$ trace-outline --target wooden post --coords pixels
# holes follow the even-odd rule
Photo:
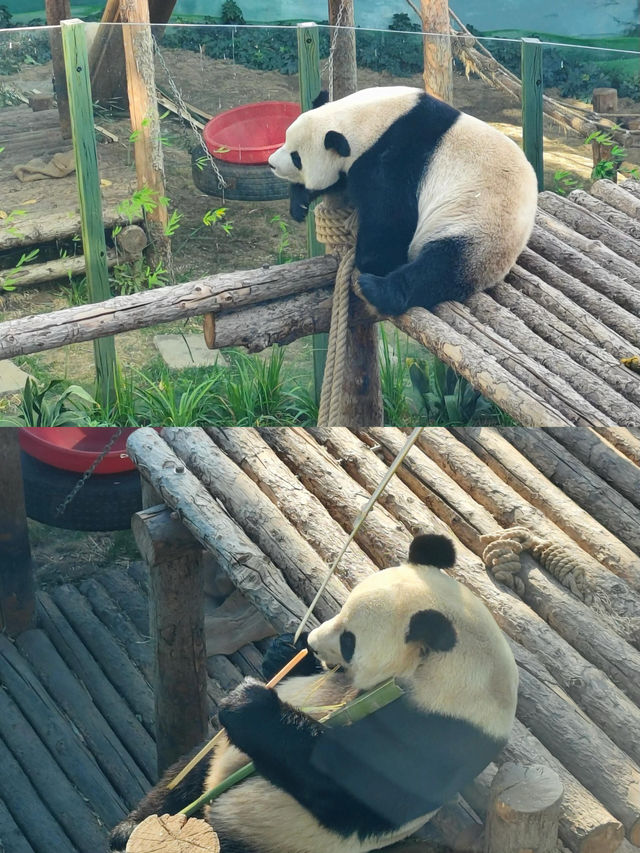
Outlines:
[[[523,38],[521,45],[522,118],[523,142],[524,153],[536,172],[539,192],[544,189],[543,136],[543,101],[542,44],[538,38]]]
[[[150,629],[154,654],[154,686],[158,776],[175,761],[206,739],[208,722],[207,705],[206,656],[204,633],[204,587],[201,556],[203,548],[163,504],[138,512],[132,519],[132,530],[138,547],[150,570]]]
[[[123,27],[117,25],[119,17],[120,0],[107,0],[100,23],[90,49],[89,56],[92,92],[95,100],[103,106],[115,106],[124,110],[128,107],[125,63],[123,41]]]
[[[81,214],[81,228],[83,251],[86,261],[86,273],[88,294],[91,302],[98,302],[111,297],[107,264],[107,257],[93,117],[93,111],[89,79],[88,60],[84,23],[76,18],[61,22],[61,28],[75,157],[78,191]],[[105,409],[113,400],[114,377],[116,368],[115,342],[113,338],[104,338],[93,342],[96,370],[96,396]]]
[[[594,113],[603,114],[612,114],[617,112],[618,108],[618,96],[617,89],[613,88],[594,88],[592,95],[592,105]]]
[[[53,70],[54,88],[57,104],[61,131],[63,138],[68,139],[72,136],[66,81],[64,58],[59,27],[61,21],[71,18],[70,0],[46,0],[46,18],[47,26],[56,28],[51,30],[49,35],[51,49]]]
[[[0,630],[14,636],[35,625],[35,610],[34,581],[27,525],[17,428],[0,428]]]
[[[150,239],[149,263],[153,267],[160,264],[171,273],[171,261],[170,240],[166,233],[168,210],[165,198],[164,163],[156,95],[153,54],[153,45],[147,0],[120,0],[120,17],[123,24],[123,33],[130,117],[132,130],[135,135],[134,149],[138,189],[147,188],[153,193],[153,199],[157,204],[153,211],[146,215],[147,228]]]
[[[299,73],[299,86],[301,110],[306,111],[312,108],[313,102],[321,90],[321,81],[318,27],[316,23],[302,23],[297,26],[297,38]],[[319,403],[327,352],[328,333],[312,335],[314,383],[315,402]],[[324,254],[324,247],[316,238],[314,217],[311,213],[313,205],[306,221],[307,227],[307,253],[309,257],[316,257]]]
[[[424,70],[423,75],[425,90],[429,93],[449,103],[453,101],[453,89],[452,56],[450,34],[450,22],[448,0],[421,0],[421,16],[423,33],[436,35],[424,35],[423,42]]]
[[[329,0],[329,26],[339,28],[331,33],[331,43],[335,45],[332,61],[332,78],[331,82],[332,99],[336,100],[356,91],[357,85],[356,42],[353,0]]]
[[[542,765],[522,766],[507,761],[500,769],[493,780],[487,817],[485,843],[485,853],[555,853],[558,835],[558,827],[563,790],[558,774],[549,767]]]

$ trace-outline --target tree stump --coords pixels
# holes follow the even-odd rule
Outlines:
[[[153,815],[147,818],[135,828],[127,844],[126,853],[154,853],[160,849],[165,853],[197,853],[205,850],[209,853],[219,853],[220,847],[217,835],[209,824],[204,820],[193,818],[187,818],[184,814],[159,816]]]
[[[485,849],[486,853],[554,853],[557,844],[560,809],[563,793],[563,787],[557,773],[547,766],[537,765],[525,767],[507,761],[500,769],[491,784],[491,795],[487,819]]]
[[[602,114],[617,112],[618,106],[618,94],[616,88],[594,88],[592,95],[592,104],[594,112]]]

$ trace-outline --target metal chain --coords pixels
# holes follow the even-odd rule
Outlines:
[[[332,32],[330,44],[329,56],[324,66],[323,71],[328,74],[329,86],[329,94],[330,100],[333,100],[333,61],[340,28],[342,24],[342,20],[346,10],[346,0],[341,1],[336,21],[332,28]]]
[[[174,97],[182,113],[182,117],[187,120],[214,172],[218,181],[218,186],[222,188],[226,188],[227,184],[220,171],[211,153],[206,146],[202,133],[195,123],[192,116],[183,99],[168,68],[154,34],[153,39],[155,53],[167,77],[168,82]]]
[[[69,493],[56,509],[55,514],[56,518],[63,515],[69,505],[83,487],[88,479],[90,478],[98,466],[104,459],[122,433],[124,428],[121,427],[116,430],[101,452],[92,463],[89,468],[85,471]]]

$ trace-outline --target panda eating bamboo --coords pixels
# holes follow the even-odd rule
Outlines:
[[[276,175],[291,182],[291,216],[302,222],[313,198],[342,191],[359,216],[356,256],[360,295],[383,315],[399,315],[415,305],[430,308],[445,300],[462,300],[495,284],[506,275],[527,243],[534,224],[537,201],[537,176],[519,147],[504,134],[482,121],[461,112],[418,89],[398,86],[365,89],[330,103],[322,92],[312,109],[299,116],[287,130],[285,143],[268,160]]]
[[[259,775],[247,777],[204,808],[204,815],[219,836],[222,853],[365,853],[411,835],[494,759],[506,742],[514,720],[517,692],[517,668],[510,648],[486,607],[471,591],[441,570],[455,565],[454,543],[440,535],[421,535],[412,540],[407,563],[372,574],[353,588],[338,615],[311,631],[306,641],[311,654],[303,662],[308,674],[290,674],[274,690],[253,679],[246,679],[220,707],[219,718],[227,733],[212,755],[201,761],[172,791],[165,786],[188,761],[178,762],[130,815],[111,832],[111,851],[123,851],[136,824],[153,814],[177,813],[252,759]],[[404,692],[400,697],[350,725],[330,728],[317,721],[329,709],[348,701],[392,677]],[[265,662],[279,670],[280,663],[267,653]]]

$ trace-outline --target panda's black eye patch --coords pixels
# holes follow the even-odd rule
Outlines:
[[[355,651],[356,639],[354,634],[350,631],[343,631],[340,637],[340,650],[343,658],[346,662],[350,661]]]
[[[290,155],[293,165],[300,171],[302,167],[302,163],[301,158],[298,151],[292,151]]]

